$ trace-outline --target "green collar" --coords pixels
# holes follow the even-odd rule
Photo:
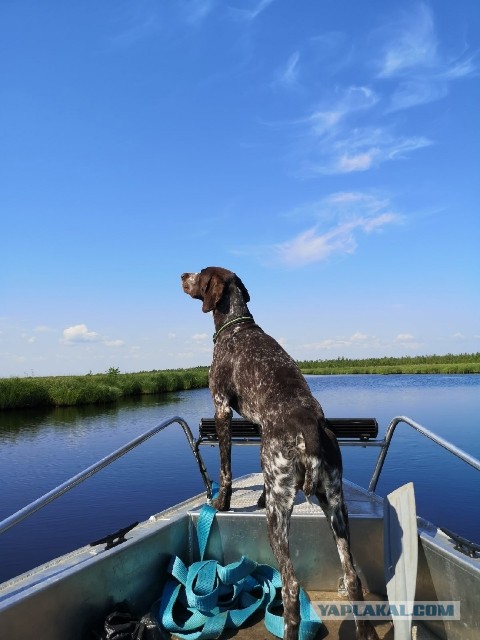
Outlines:
[[[253,317],[249,316],[246,316],[242,317],[236,318],[228,322],[221,326],[219,330],[213,335],[213,342],[216,343],[216,341],[219,335],[223,330],[229,326],[239,323],[247,321],[255,322],[254,321]]]

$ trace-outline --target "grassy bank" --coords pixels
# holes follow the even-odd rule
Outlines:
[[[89,404],[100,404],[114,402],[122,398],[200,388],[208,386],[208,367],[197,367],[196,368],[120,374],[118,369],[112,368],[105,374],[79,376],[8,378],[0,379],[0,409],[9,409],[44,406],[67,406]],[[302,361],[298,363],[303,374],[321,375],[344,374],[457,374],[480,373],[480,353],[470,354],[392,358],[377,358],[357,360],[342,358],[331,360]]]
[[[303,361],[298,363],[302,373],[319,375],[340,374],[461,374],[480,373],[480,353],[467,354],[436,356],[438,355],[394,358],[390,357],[356,360],[344,358],[329,360]]]
[[[108,373],[102,374],[79,376],[8,378],[0,379],[0,409],[11,409],[25,407],[52,406],[67,406],[87,404],[100,404],[114,402],[121,398],[151,394],[155,394],[206,387],[208,383],[208,367],[198,367],[197,368],[120,374],[117,369],[111,369]]]

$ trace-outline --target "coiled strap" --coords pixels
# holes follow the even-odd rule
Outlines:
[[[200,512],[197,525],[197,533],[201,560],[187,567],[178,556],[172,556],[168,569],[170,575],[164,588],[160,602],[158,617],[161,626],[169,633],[186,640],[205,640],[219,638],[225,629],[238,629],[258,610],[265,610],[265,627],[274,635],[283,638],[284,618],[274,613],[274,609],[281,605],[281,580],[279,572],[271,566],[257,563],[244,556],[238,561],[224,566],[214,560],[204,560],[205,550],[216,511],[211,505],[204,505]],[[304,591],[300,589],[300,621],[299,640],[313,640],[318,631],[321,622]]]

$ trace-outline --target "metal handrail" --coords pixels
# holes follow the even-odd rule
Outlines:
[[[174,423],[179,424],[182,428],[197,462],[207,491],[211,493],[211,482],[208,477],[207,471],[202,459],[195,447],[195,442],[190,428],[183,418],[176,416],[166,420],[143,434],[137,437],[55,488],[0,522],[0,534],[23,520],[110,464],[131,450]]]
[[[368,489],[371,493],[375,491],[393,435],[398,424],[404,423],[416,430],[418,432],[442,447],[457,457],[478,470],[480,470],[480,461],[443,438],[435,434],[408,417],[403,416],[399,416],[392,419],[387,429],[385,437],[381,445],[381,449]]]
[[[0,534],[17,524],[110,464],[164,429],[174,423],[179,424],[183,430],[196,461],[207,491],[207,498],[212,496],[212,486],[208,473],[189,426],[183,418],[175,416],[168,419],[121,447],[18,511],[0,522]],[[381,450],[368,488],[370,492],[375,492],[395,429],[400,423],[404,423],[480,471],[480,461],[466,452],[407,417],[399,416],[392,419],[388,427],[383,441],[360,442],[358,446],[380,446]]]

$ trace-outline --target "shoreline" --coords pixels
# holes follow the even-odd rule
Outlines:
[[[200,366],[188,369],[162,370],[133,373],[120,373],[118,368],[110,368],[107,373],[78,376],[21,377],[0,378],[0,410],[11,410],[36,407],[49,407],[78,406],[90,404],[107,404],[116,402],[123,398],[147,395],[158,395],[166,393],[208,387],[208,366]],[[439,356],[425,356],[394,358],[373,358],[361,360],[353,360],[342,358],[334,360],[298,361],[297,363],[303,375],[404,375],[440,374],[451,375],[480,374],[480,353]]]

